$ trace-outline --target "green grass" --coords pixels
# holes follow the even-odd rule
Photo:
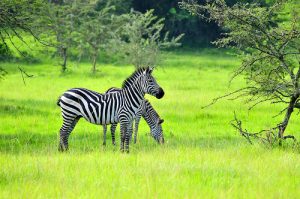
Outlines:
[[[0,84],[0,198],[110,198],[114,197],[141,198],[298,198],[300,194],[300,154],[292,148],[290,143],[284,143],[283,147],[268,148],[259,144],[249,145],[230,125],[235,110],[249,131],[271,127],[280,122],[283,116],[272,118],[281,108],[273,105],[263,104],[249,112],[243,101],[230,101],[224,100],[206,109],[200,109],[215,97],[240,87],[244,82],[239,78],[228,88],[228,82],[233,69],[239,64],[238,60],[222,51],[187,52],[164,53],[165,63],[153,73],[155,77],[166,93],[164,99],[158,100],[150,96],[146,96],[164,120],[163,126],[166,143],[162,146],[158,145],[147,135],[149,129],[143,120],[140,125],[137,144],[130,144],[130,154],[122,154],[117,147],[112,146],[109,134],[107,147],[102,147],[102,127],[90,124],[82,119],[70,136],[70,152],[61,154],[57,150],[58,132],[62,122],[59,109],[56,105],[57,97],[67,89],[74,87],[84,87],[102,92],[113,86],[120,87],[123,80],[133,72],[133,68],[129,66],[100,65],[97,75],[90,75],[90,64],[71,64],[68,72],[62,75],[56,61],[34,65],[18,63],[1,63],[9,73]],[[298,123],[298,117],[295,113],[287,130],[300,138],[300,127]],[[16,66],[20,66],[35,77],[26,80],[26,86]],[[119,130],[117,136],[117,145],[119,145]]]

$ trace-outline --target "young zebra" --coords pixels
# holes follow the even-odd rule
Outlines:
[[[134,143],[136,143],[138,128],[141,116],[142,117],[143,117],[147,123],[150,128],[150,132],[152,137],[159,143],[163,144],[164,142],[163,132],[161,124],[162,124],[164,120],[160,118],[158,114],[152,106],[149,101],[145,99],[142,103],[135,117],[134,141]],[[111,125],[111,129],[112,141],[113,145],[115,145],[115,132],[117,125],[117,123]],[[106,145],[106,125],[103,125],[103,145]],[[106,93],[110,93],[119,92],[122,90],[114,87],[107,90]],[[130,134],[130,138],[131,140],[131,136]]]
[[[120,123],[121,127],[121,151],[129,152],[129,137],[132,131],[132,122],[143,100],[146,93],[154,96],[159,99],[164,96],[164,91],[157,83],[152,74],[152,69],[148,67],[149,68],[142,68],[137,70],[123,82],[122,88],[120,92],[114,93],[101,94],[84,88],[74,88],[67,91],[62,94],[57,103],[61,108],[63,120],[63,124],[60,130],[60,137],[59,150],[63,151],[68,149],[68,138],[80,118],[83,117],[90,123],[103,125],[106,124]]]

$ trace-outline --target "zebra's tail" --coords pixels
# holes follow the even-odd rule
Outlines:
[[[56,104],[58,105],[56,106],[60,106],[61,96],[59,96],[59,97]]]

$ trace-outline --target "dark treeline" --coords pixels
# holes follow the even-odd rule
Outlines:
[[[182,0],[149,0],[145,1],[137,0],[111,0],[111,3],[116,6],[116,12],[123,13],[130,12],[131,9],[144,13],[148,10],[154,9],[154,14],[159,17],[165,19],[164,24],[163,32],[169,32],[170,36],[175,36],[183,33],[185,35],[181,41],[183,47],[190,47],[194,48],[201,47],[208,47],[212,45],[211,42],[219,38],[222,31],[220,27],[216,23],[207,21],[203,19],[196,15],[192,15],[186,10],[180,8],[178,3]],[[258,3],[264,5],[273,2],[272,0],[226,0],[227,5],[232,5],[239,2],[246,3]],[[204,4],[207,0],[194,0],[200,4]],[[99,5],[103,4],[107,0],[103,0]],[[63,2],[63,0],[58,0],[59,2]]]
[[[184,47],[206,47],[211,46],[211,42],[215,40],[220,37],[221,31],[220,27],[214,22],[208,22],[196,15],[192,15],[186,10],[179,8],[178,4],[181,0],[149,0],[145,1],[137,0],[131,0],[131,7],[138,11],[143,12],[150,9],[154,9],[154,14],[160,17],[165,18],[165,24],[164,31],[169,31],[171,36],[177,35],[183,32],[185,35],[181,42],[182,42]],[[272,2],[267,0],[226,0],[227,5],[232,5],[238,2],[247,3],[247,2],[252,3],[266,4]],[[205,0],[196,0],[194,1],[201,5],[207,1]]]

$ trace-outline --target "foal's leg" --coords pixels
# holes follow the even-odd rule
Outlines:
[[[130,121],[127,125],[126,131],[125,142],[125,150],[128,154],[129,152],[129,143],[130,135],[131,135],[133,130],[132,127],[133,129],[132,125],[132,121]]]
[[[121,152],[124,152],[124,147],[126,134],[127,128],[126,123],[122,122],[120,122],[120,139],[121,137],[120,141],[121,140],[120,144],[120,148]]]
[[[105,147],[106,143],[106,136],[107,126],[105,123],[103,126],[103,144]]]
[[[115,133],[117,125],[117,123],[113,124],[111,124],[111,130],[112,144],[115,145],[116,145],[115,140]]]
[[[139,115],[137,115],[135,121],[134,137],[134,144],[136,144],[137,140],[137,136],[138,128],[141,116]]]

